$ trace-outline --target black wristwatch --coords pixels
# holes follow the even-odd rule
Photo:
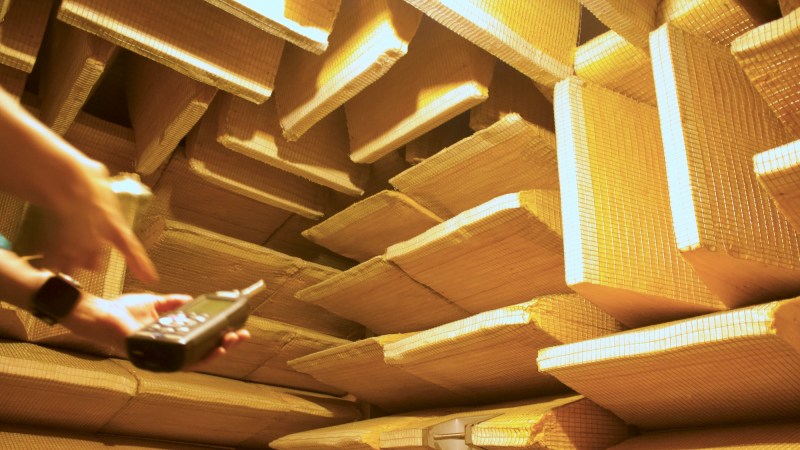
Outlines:
[[[46,282],[37,290],[32,299],[32,314],[49,325],[55,324],[62,318],[69,314],[81,298],[80,284],[70,277],[61,273],[57,273],[48,278]]]

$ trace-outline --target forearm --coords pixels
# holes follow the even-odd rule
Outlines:
[[[34,294],[44,283],[52,273],[37,269],[32,266],[25,260],[19,257],[15,253],[5,250],[0,250],[0,290],[2,293],[0,300],[10,303],[20,308],[31,311],[32,305],[31,301]]]
[[[175,294],[164,296],[149,294],[134,294],[124,295],[114,300],[103,299],[82,291],[77,301],[65,315],[57,317],[59,323],[74,333],[98,343],[108,345],[124,354],[126,350],[126,337],[138,329],[153,322],[161,314],[176,309],[190,301],[191,297]],[[13,305],[32,312],[34,295],[41,294],[40,289],[53,274],[49,271],[37,269],[14,253],[0,248],[0,299]],[[213,358],[222,355],[238,342],[249,338],[249,333],[244,329],[226,334],[220,347],[216,349],[209,358]],[[37,300],[37,306],[42,306]]]
[[[0,189],[13,194],[27,201],[59,211],[69,207],[81,194],[87,184],[86,165],[95,163],[77,150],[36,119],[4,92],[0,89],[0,152],[3,162],[0,166]]]
[[[124,350],[124,337],[130,330],[131,325],[125,323],[108,311],[113,309],[112,302],[98,298],[81,290],[80,297],[68,314],[58,320],[62,325],[76,333],[116,347]],[[34,306],[32,301],[34,296],[49,278],[54,274],[50,271],[38,269],[32,266],[24,259],[10,251],[0,250],[0,299],[22,309],[33,312]]]

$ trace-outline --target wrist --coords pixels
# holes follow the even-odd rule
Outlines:
[[[27,270],[20,274],[19,285],[20,294],[16,295],[20,300],[16,305],[28,311],[32,311],[34,308],[33,300],[35,295],[54,273],[47,270],[42,270],[31,268],[31,270]]]
[[[44,283],[40,285],[31,298],[31,305],[30,310],[34,316],[51,325],[60,321],[73,311],[80,302],[84,294],[81,290],[79,284],[70,277],[61,273],[56,274],[50,273]]]

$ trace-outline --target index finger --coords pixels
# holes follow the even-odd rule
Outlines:
[[[118,249],[124,256],[129,268],[135,277],[146,283],[154,283],[158,281],[158,274],[156,268],[143,246],[130,229],[126,227],[119,227],[118,225],[113,227],[111,234],[108,238],[111,244]]]

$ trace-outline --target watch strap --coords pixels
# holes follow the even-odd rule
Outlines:
[[[57,273],[49,277],[41,287],[37,290],[32,299],[32,314],[36,317],[48,324],[52,325],[58,322],[62,318],[69,314],[81,298],[80,286],[74,279],[62,273]]]

